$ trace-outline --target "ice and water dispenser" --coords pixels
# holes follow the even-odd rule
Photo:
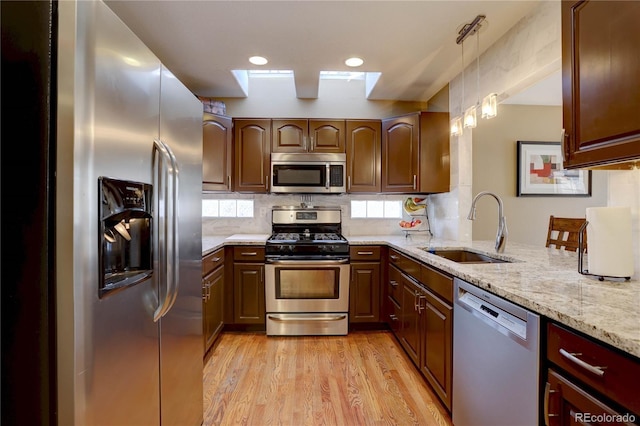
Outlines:
[[[152,203],[152,185],[138,182],[126,181],[103,177],[99,177],[99,248],[100,270],[99,295],[100,299],[113,291],[131,286],[150,278],[153,272],[152,245],[152,217],[151,213]]]

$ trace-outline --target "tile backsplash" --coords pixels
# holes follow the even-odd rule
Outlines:
[[[403,219],[395,218],[351,218],[351,200],[403,201],[410,195],[398,194],[383,195],[379,194],[370,194],[312,195],[309,202],[309,196],[294,195],[252,194],[230,193],[232,194],[203,194],[203,199],[250,199],[254,201],[254,218],[202,218],[202,229],[203,235],[231,235],[236,233],[271,234],[271,211],[274,206],[283,206],[298,205],[302,202],[319,206],[339,206],[342,211],[342,231],[345,236],[370,235],[404,235],[403,229],[398,224]],[[430,216],[432,212],[432,206],[428,204],[427,208]],[[408,220],[408,215],[403,218]]]

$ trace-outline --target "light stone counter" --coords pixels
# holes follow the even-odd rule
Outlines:
[[[347,238],[352,245],[385,244],[418,260],[442,270],[551,319],[573,328],[640,358],[640,281],[600,281],[596,278],[583,275],[578,272],[578,254],[570,252],[508,242],[504,254],[495,254],[494,241],[475,241],[468,244],[432,239],[422,236],[352,236]],[[466,248],[509,260],[514,263],[460,264],[427,252],[422,248]]]
[[[609,344],[640,358],[640,281],[599,281],[595,278],[582,275],[578,272],[578,257],[576,253],[508,242],[504,254],[495,253],[493,241],[475,241],[468,244],[429,238],[421,234],[414,234],[406,238],[402,236],[347,236],[351,245],[387,245],[424,263],[430,265],[531,310]],[[475,264],[459,264],[427,252],[422,248],[465,248],[509,260],[513,263]],[[236,234],[231,236],[203,236],[202,250],[205,255],[225,245],[263,245],[269,235]]]
[[[202,236],[202,255],[204,256],[226,245],[264,245],[266,241],[270,236],[269,234],[235,234],[230,236],[224,235]]]

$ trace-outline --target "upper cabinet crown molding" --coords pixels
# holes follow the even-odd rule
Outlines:
[[[588,1],[562,1],[562,46],[563,122],[564,130],[562,138],[565,168],[595,167],[623,162],[618,168],[629,168],[629,162],[640,158],[640,90],[638,84],[640,73],[640,62],[638,58],[638,47],[640,43],[640,28],[637,24],[637,18],[640,14],[640,2],[617,1],[612,8],[612,2]]]

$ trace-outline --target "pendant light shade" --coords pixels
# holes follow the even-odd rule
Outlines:
[[[462,124],[462,119],[459,115],[450,121],[450,132],[452,136],[458,136],[462,134],[463,127]]]
[[[475,128],[477,124],[476,110],[476,106],[472,106],[465,111],[464,117],[463,124],[465,128]]]
[[[482,118],[490,119],[497,115],[497,93],[491,93],[484,98],[482,102],[482,115],[481,113]]]

